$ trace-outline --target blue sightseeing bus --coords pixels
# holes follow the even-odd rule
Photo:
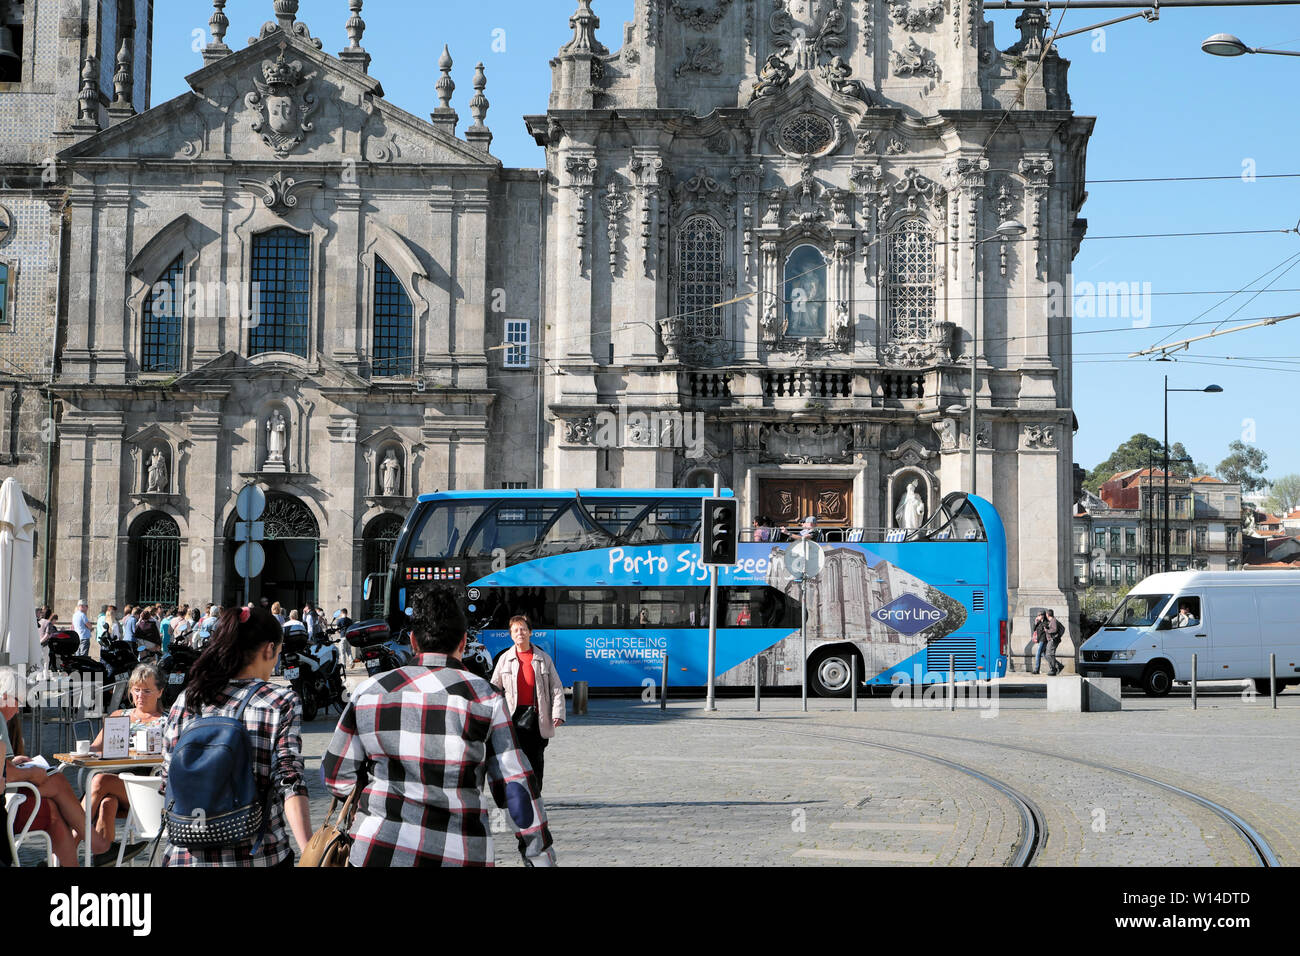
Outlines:
[[[658,680],[667,653],[670,683],[680,687],[706,684],[709,574],[700,560],[701,489],[452,491],[421,496],[400,530],[385,584],[385,614],[393,628],[404,627],[412,589],[449,586],[461,596],[468,621],[494,658],[509,646],[508,619],[521,612],[533,621],[533,640],[550,654],[566,684],[582,679],[594,687],[641,687],[646,678]],[[817,532],[826,559],[821,573],[805,587],[809,659],[800,660],[800,585],[787,574],[782,556],[790,541],[754,541],[752,531],[741,537],[737,565],[719,569],[717,684],[726,685],[799,685],[806,665],[810,691],[827,697],[848,695],[853,657],[866,684],[946,681],[950,654],[963,679],[988,679],[1006,674],[1008,602],[1005,537],[1001,519],[983,498],[950,493],[922,526],[913,531],[840,528]]]

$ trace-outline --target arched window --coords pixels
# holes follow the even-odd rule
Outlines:
[[[794,249],[787,260],[785,270],[786,336],[793,338],[822,338],[826,335],[827,287],[827,274],[826,261],[820,250],[814,246],[804,244]]]
[[[280,227],[253,237],[251,278],[258,295],[256,322],[250,330],[249,355],[255,355],[267,352],[284,352],[306,358],[308,353],[308,339],[310,324],[310,251],[309,238],[286,227]]]
[[[155,512],[144,516],[137,521],[130,538],[130,565],[134,578],[134,586],[128,590],[128,601],[133,604],[151,604],[176,605],[179,600],[180,531],[175,519],[163,513]]]
[[[682,318],[682,333],[685,337],[719,339],[724,335],[722,310],[710,307],[724,299],[723,260],[723,231],[711,218],[703,215],[690,217],[680,229],[677,239],[678,291],[675,313]]]
[[[410,376],[413,371],[413,310],[411,300],[393,272],[382,259],[376,257],[374,287],[374,329],[372,374],[377,377],[386,376]]]
[[[934,237],[928,226],[918,220],[910,220],[903,223],[888,242],[886,327],[889,340],[893,342],[916,342],[928,339],[935,316],[935,266]]]
[[[184,316],[184,274],[182,257],[177,256],[150,289],[143,303],[140,365],[142,372],[176,372],[181,370],[181,353],[182,323]]]

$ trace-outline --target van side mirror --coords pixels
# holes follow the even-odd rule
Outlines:
[[[1172,629],[1172,621],[1167,618],[1161,618],[1156,625],[1156,630],[1160,631]]]

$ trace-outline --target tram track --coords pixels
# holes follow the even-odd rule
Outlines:
[[[822,740],[828,740],[896,753],[938,764],[976,779],[1006,797],[1017,810],[1020,822],[1019,837],[1007,862],[1007,867],[1027,867],[1031,865],[1047,839],[1047,828],[1043,812],[1032,799],[1010,785],[983,772],[940,756],[922,751],[848,737],[767,727],[767,732],[790,736],[799,736]],[[656,724],[668,723],[664,718],[624,714],[610,715],[588,713],[582,716],[588,719]]]
[[[1254,826],[1230,808],[1206,796],[1154,777],[1121,767],[1060,753],[981,739],[914,731],[876,728],[877,732],[945,741],[951,743],[983,745],[1013,752],[1060,760],[1101,772],[1117,774],[1186,799],[1209,811],[1224,822],[1246,844],[1259,867],[1271,868],[1282,865],[1274,850]],[[981,771],[933,753],[852,737],[767,727],[769,733],[838,741],[879,750],[890,751],[940,764],[974,778],[1004,795],[1016,808],[1021,819],[1020,837],[1006,865],[1016,867],[1031,866],[1047,838],[1047,827],[1044,815],[1032,799],[1011,785]],[[664,718],[625,714],[615,715],[586,714],[588,718],[608,720],[633,720],[640,723],[663,723]]]
[[[1189,800],[1210,811],[1227,823],[1248,846],[1259,865],[1266,868],[1282,866],[1275,852],[1264,837],[1242,817],[1229,808],[1205,796],[1158,779],[1129,769],[1054,752],[979,739],[912,731],[890,729],[879,732],[933,739],[965,744],[975,744],[1064,761],[1097,770],[1118,774],[1161,789]]]

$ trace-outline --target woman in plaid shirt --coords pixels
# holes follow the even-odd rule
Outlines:
[[[466,642],[466,622],[455,598],[442,588],[412,593],[413,617],[412,649],[420,656],[412,664],[375,676],[357,688],[321,761],[325,786],[336,796],[345,797],[358,785],[364,788],[356,817],[350,861],[353,866],[492,866],[495,858],[484,784],[497,806],[507,810],[523,858],[528,865],[550,866],[556,863],[539,786],[526,757],[518,747],[504,697],[460,662]]]
[[[270,820],[257,853],[253,852],[255,837],[219,848],[187,849],[168,844],[164,860],[166,866],[216,867],[221,866],[248,867],[292,866],[295,858],[286,831],[286,819],[300,848],[310,841],[311,827],[300,735],[301,703],[291,689],[269,683],[279,655],[283,635],[279,623],[267,610],[244,607],[223,610],[213,638],[193,667],[191,682],[172,706],[164,737],[164,781],[169,770],[172,753],[186,723],[200,716],[234,716],[241,699],[252,685],[261,684],[242,716],[254,747],[254,773],[261,795],[273,789],[281,799],[270,800]]]

